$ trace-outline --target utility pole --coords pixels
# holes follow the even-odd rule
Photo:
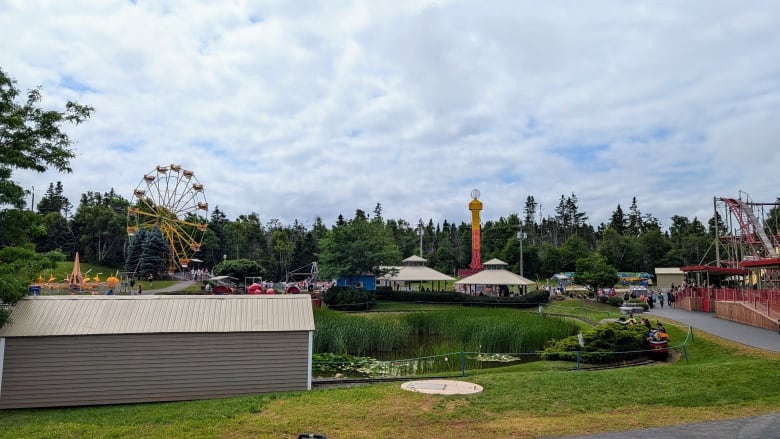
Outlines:
[[[525,237],[525,234],[522,230],[522,224],[518,226],[517,239],[518,239],[520,246],[520,276],[524,276],[523,261],[523,241]]]
[[[420,218],[418,226],[418,233],[420,240],[420,256],[422,259],[423,255],[423,223],[421,218]]]

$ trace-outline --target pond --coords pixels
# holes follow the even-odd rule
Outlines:
[[[365,377],[411,377],[441,374],[448,375],[459,375],[469,371],[505,366],[541,360],[537,353],[507,354],[468,352],[452,352],[448,353],[418,357],[409,357],[401,359],[381,359],[369,357],[358,357],[346,355],[322,354],[316,354],[313,363],[313,371],[316,376],[323,377],[332,377],[337,375],[354,378]]]

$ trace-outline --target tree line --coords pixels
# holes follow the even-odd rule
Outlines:
[[[231,220],[217,207],[211,212],[200,250],[194,257],[203,261],[202,267],[214,267],[227,260],[248,260],[256,263],[269,280],[286,280],[293,273],[306,269],[313,262],[318,262],[322,278],[370,272],[378,266],[400,265],[402,258],[417,254],[428,260],[428,266],[451,275],[471,263],[471,223],[421,221],[415,224],[403,219],[384,218],[381,204],[377,203],[372,214],[358,208],[349,220],[341,214],[330,228],[319,217],[308,227],[297,220],[287,226],[274,218],[262,224],[259,214],[252,212]],[[528,196],[522,213],[514,213],[482,224],[482,261],[498,258],[508,263],[510,270],[520,273],[521,266],[521,244],[518,237],[522,235],[522,272],[529,279],[545,279],[557,272],[576,271],[576,261],[595,252],[603,256],[608,264],[621,271],[652,272],[658,266],[680,266],[707,263],[706,257],[714,257],[712,246],[716,235],[715,226],[725,227],[720,219],[716,222],[715,214],[704,224],[696,217],[673,216],[668,230],[662,230],[661,222],[650,214],[642,214],[635,197],[626,212],[618,203],[608,222],[594,227],[587,222],[587,213],[579,209],[577,195],[561,196],[554,215],[542,217],[533,196]],[[130,202],[112,189],[107,193],[89,192],[83,194],[76,210],[63,194],[62,182],[51,183],[34,209],[15,208],[2,211],[4,227],[0,231],[0,246],[33,246],[38,253],[58,250],[71,257],[78,251],[82,260],[124,269],[131,254],[127,232],[127,212]],[[768,225],[777,224],[780,214],[776,208],[769,210]]]

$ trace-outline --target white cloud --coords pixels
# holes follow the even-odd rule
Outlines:
[[[290,223],[297,219],[308,225],[319,215],[328,223],[382,203],[387,218],[469,221],[469,191],[477,186],[483,194],[485,220],[520,212],[529,194],[543,205],[544,215],[552,215],[561,195],[575,193],[594,226],[606,220],[619,203],[625,210],[635,195],[642,213],[651,213],[668,226],[671,215],[711,217],[713,196],[735,196],[743,189],[762,202],[777,199],[777,121],[780,107],[780,11],[770,1],[742,5],[724,1],[662,3],[609,1],[561,4],[510,1],[472,2],[143,2],[69,2],[46,5],[20,1],[0,4],[0,65],[24,89],[42,85],[47,105],[60,106],[69,98],[96,107],[95,114],[85,125],[67,128],[77,142],[72,175],[15,173],[14,178],[41,193],[49,183],[61,180],[71,201],[77,203],[82,192],[115,190],[128,197],[144,175],[159,164],[177,163],[196,172],[212,207],[218,206],[231,218],[251,212]]]

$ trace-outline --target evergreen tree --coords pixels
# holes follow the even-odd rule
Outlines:
[[[62,183],[58,180],[56,184],[50,183],[48,188],[45,194],[39,202],[37,206],[37,210],[39,214],[55,213],[62,214],[70,210],[72,206],[68,199],[63,195],[64,191]]]
[[[616,209],[613,213],[610,221],[608,226],[614,229],[618,234],[622,235],[626,233],[627,224],[626,217],[619,203]]]
[[[204,235],[201,245],[201,249],[198,258],[203,260],[204,267],[213,267],[217,264],[223,261],[223,255],[227,254],[226,248],[225,229],[225,225],[228,221],[226,216],[217,205],[211,213],[207,230]]]
[[[633,197],[631,205],[629,211],[627,222],[626,234],[636,237],[640,235],[644,229],[643,225],[642,216],[637,205],[636,197]]]
[[[130,244],[125,262],[124,271],[137,278],[139,277],[138,275],[140,267],[140,262],[145,249],[145,245],[147,238],[147,230],[145,227],[141,227],[130,240]]]
[[[536,224],[536,209],[537,205],[538,205],[534,199],[533,195],[529,195],[525,200],[525,206],[523,209],[523,214],[525,215],[523,221],[523,226],[532,230],[534,225]],[[529,238],[534,239],[530,237],[530,235]]]
[[[159,279],[168,273],[171,250],[159,227],[154,227],[148,231],[143,246],[143,252],[140,259],[139,266],[139,274],[143,280],[151,274],[155,279]]]

